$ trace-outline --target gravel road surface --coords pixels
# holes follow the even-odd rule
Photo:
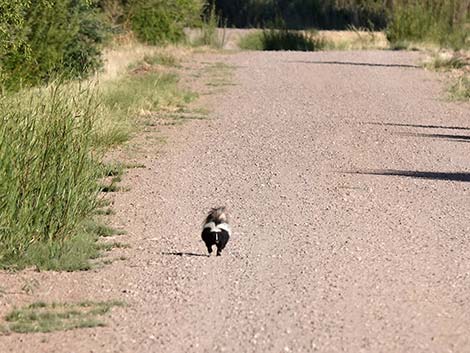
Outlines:
[[[131,191],[115,195],[113,223],[129,232],[118,239],[132,245],[124,251],[128,258],[88,273],[0,274],[0,279],[11,288],[21,287],[21,277],[37,279],[36,299],[67,301],[90,299],[122,299],[129,306],[113,309],[107,327],[54,333],[0,336],[0,352],[9,352],[159,352],[470,352],[470,104],[447,102],[443,76],[419,68],[420,54],[388,51],[357,52],[247,52],[207,59],[234,65],[233,85],[207,99],[212,111],[210,119],[193,121],[170,131],[170,141],[159,155],[149,155],[142,160],[147,168],[130,170],[124,182]],[[224,204],[230,210],[233,235],[222,257],[208,257],[199,231],[207,209]],[[5,313],[13,301],[28,302],[33,298],[9,293],[0,298],[0,313]]]

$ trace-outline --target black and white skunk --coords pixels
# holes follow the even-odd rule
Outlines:
[[[202,234],[202,239],[207,247],[210,256],[212,252],[212,246],[216,244],[217,250],[217,256],[220,256],[222,251],[225,247],[230,238],[231,232],[226,213],[225,207],[221,207],[217,208],[212,208],[208,214],[204,222]]]

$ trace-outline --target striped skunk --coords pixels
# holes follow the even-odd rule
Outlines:
[[[203,241],[204,241],[209,253],[209,257],[212,252],[212,246],[216,244],[217,250],[217,256],[220,256],[222,251],[225,247],[230,237],[231,232],[226,213],[225,207],[221,207],[217,208],[212,208],[205,219],[201,236]]]

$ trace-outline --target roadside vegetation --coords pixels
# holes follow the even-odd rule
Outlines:
[[[124,73],[113,79],[98,83],[79,84],[75,83],[61,84],[53,83],[47,86],[24,90],[5,95],[0,101],[2,116],[0,123],[0,187],[1,202],[0,206],[0,268],[21,268],[33,265],[40,269],[59,270],[83,270],[91,267],[89,259],[97,258],[101,250],[110,250],[109,246],[98,241],[100,237],[119,233],[99,223],[96,214],[110,212],[103,210],[107,206],[101,202],[104,193],[123,191],[119,186],[124,169],[134,166],[101,163],[103,156],[109,149],[126,142],[151,119],[156,117],[173,121],[177,112],[186,112],[186,107],[197,95],[179,86],[179,75],[176,70],[179,60],[166,52],[145,56],[142,60],[131,65]],[[114,243],[115,248],[123,244]]]
[[[33,333],[40,332],[44,333],[56,331],[63,331],[80,328],[87,328],[105,326],[104,321],[99,318],[106,314],[114,307],[121,307],[126,305],[122,302],[116,301],[94,302],[90,301],[86,301],[75,304],[67,303],[54,303],[36,302],[21,308],[15,309],[5,316],[6,325],[0,330],[5,332],[26,333]]]
[[[458,52],[446,51],[440,51],[435,53],[426,61],[422,64],[425,68],[436,71],[445,72],[450,76],[450,83],[448,88],[449,98],[456,101],[465,101],[470,102],[470,54],[462,51]]]
[[[102,163],[108,150],[125,143],[155,115],[164,120],[171,112],[173,121],[177,112],[186,111],[187,105],[198,96],[179,85],[179,58],[170,51],[155,48],[114,76],[101,80],[99,76],[92,76],[104,65],[101,52],[105,43],[113,44],[114,38],[131,30],[125,27],[139,22],[142,8],[159,3],[159,11],[164,11],[165,3],[158,1],[139,1],[129,5],[124,1],[61,1],[15,2],[0,0],[0,161],[0,269],[20,269],[31,266],[47,270],[85,270],[91,268],[102,252],[127,245],[114,241],[101,241],[101,237],[114,236],[123,232],[103,225],[105,215],[113,214],[106,199],[106,193],[124,190],[119,185],[123,171],[130,166]],[[172,3],[166,15],[171,26],[162,30],[157,42],[165,44],[180,40],[186,19],[181,16],[182,11],[202,10],[200,1],[177,1]],[[146,30],[142,26],[134,30],[136,36],[145,40],[141,32]]]

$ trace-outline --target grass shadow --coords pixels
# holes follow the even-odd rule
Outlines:
[[[370,125],[388,126],[407,127],[421,128],[438,129],[460,130],[470,130],[470,127],[450,126],[431,125],[423,124],[418,124],[396,123],[392,123],[372,122],[367,122],[363,124]]]
[[[400,135],[405,136],[415,137],[428,138],[437,139],[441,139],[449,141],[462,142],[470,142],[470,136],[464,135],[441,134],[436,134],[416,133],[400,133]]]
[[[442,172],[420,171],[395,170],[393,169],[383,169],[381,170],[363,170],[351,172],[347,172],[347,174],[371,175],[386,176],[395,176],[412,178],[432,180],[449,181],[466,182],[470,182],[470,173],[458,172]]]
[[[418,65],[406,64],[388,64],[370,63],[360,62],[338,61],[316,61],[298,60],[293,61],[287,61],[290,63],[302,63],[306,64],[329,65],[335,65],[358,66],[376,67],[399,68],[412,68],[417,69],[422,68]]]

